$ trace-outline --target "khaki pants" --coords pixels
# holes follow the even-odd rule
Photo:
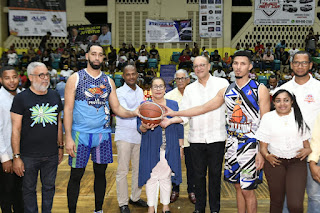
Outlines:
[[[117,195],[118,202],[120,207],[124,205],[128,205],[129,198],[128,191],[128,187],[127,176],[129,171],[130,161],[131,160],[132,175],[131,196],[130,195],[131,200],[136,201],[140,199],[141,192],[141,188],[138,187],[139,164],[140,148],[140,144],[136,144],[130,143],[123,141],[116,141],[117,148],[118,154],[118,166],[116,175]]]

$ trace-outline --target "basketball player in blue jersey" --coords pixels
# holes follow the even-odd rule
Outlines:
[[[95,212],[103,212],[102,207],[104,199],[106,187],[106,180],[105,173],[108,163],[113,163],[111,136],[111,129],[109,125],[110,117],[110,105],[114,113],[120,117],[126,118],[137,116],[137,111],[129,111],[123,108],[119,103],[116,93],[116,88],[113,80],[101,71],[101,67],[105,56],[103,49],[100,45],[94,44],[89,46],[86,54],[87,64],[87,68],[83,69],[69,77],[66,85],[65,92],[64,122],[66,135],[66,150],[69,155],[69,164],[71,167],[70,179],[68,185],[67,192],[69,212],[76,212],[76,208],[80,187],[80,182],[83,175],[90,156],[93,163],[94,176]]]
[[[233,183],[236,189],[237,195],[237,205],[239,213],[250,213],[257,212],[257,200],[254,191],[258,184],[262,182],[262,174],[261,170],[264,164],[264,160],[258,149],[258,142],[255,138],[255,133],[258,128],[261,117],[270,110],[270,99],[268,89],[262,84],[260,84],[256,81],[249,78],[250,69],[252,69],[251,56],[243,51],[238,51],[234,56],[232,66],[236,76],[236,81],[225,88],[221,89],[215,97],[203,105],[191,108],[183,111],[175,112],[167,108],[168,113],[164,115],[177,116],[181,116],[190,117],[202,114],[216,109],[225,103],[227,107],[228,137],[226,144],[224,179],[229,182]],[[175,123],[182,122],[182,118],[177,117],[170,119],[165,119],[161,124],[162,127]]]

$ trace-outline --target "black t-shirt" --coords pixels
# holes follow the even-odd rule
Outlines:
[[[210,57],[210,61],[217,62],[221,60],[221,56],[219,55],[211,55]]]
[[[54,155],[59,153],[58,152],[57,138],[58,134],[58,116],[60,111],[62,111],[62,103],[59,94],[55,91],[48,89],[47,94],[43,95],[37,95],[28,88],[24,91],[18,94],[14,98],[13,103],[11,108],[11,112],[22,115],[21,137],[20,142],[20,152],[22,156],[33,157],[45,157]]]
[[[150,52],[151,55],[157,55],[158,54],[158,50],[154,49],[151,49]]]

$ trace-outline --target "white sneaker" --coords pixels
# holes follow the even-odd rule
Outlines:
[[[99,210],[101,211],[94,211],[94,213],[103,213],[103,210]]]

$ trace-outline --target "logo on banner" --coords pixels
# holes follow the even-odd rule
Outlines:
[[[13,19],[13,21],[16,22],[24,22],[28,20],[28,17],[26,16],[15,16],[14,14]]]
[[[51,20],[54,24],[60,24],[62,21],[62,19],[57,17],[58,16],[54,15],[53,16]]]
[[[42,22],[46,20],[47,20],[46,16],[33,16],[31,19],[36,22]]]
[[[279,0],[260,0],[260,2],[257,6],[257,10],[261,10],[265,15],[269,17],[273,16],[276,12],[280,10],[281,6],[279,2]]]

